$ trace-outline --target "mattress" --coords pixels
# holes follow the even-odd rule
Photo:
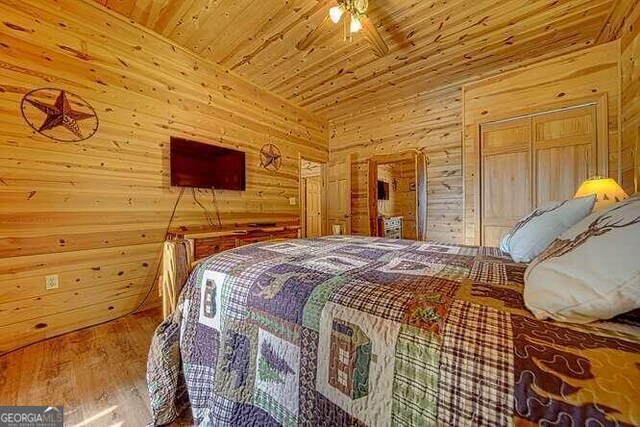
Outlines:
[[[149,356],[147,378],[155,424],[169,423],[189,405],[198,425],[231,426],[311,425],[316,426],[544,425],[640,425],[640,328],[610,322],[576,325],[536,320],[522,304],[523,276],[526,265],[516,263],[497,249],[366,237],[333,236],[317,239],[266,242],[230,250],[207,259],[193,272],[180,297],[178,310],[157,329]]]

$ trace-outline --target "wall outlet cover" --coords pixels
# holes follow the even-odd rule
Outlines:
[[[50,275],[45,277],[45,286],[46,290],[58,289],[59,285],[59,279],[58,275]]]

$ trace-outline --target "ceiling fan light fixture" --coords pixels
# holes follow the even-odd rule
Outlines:
[[[351,33],[355,33],[359,32],[362,28],[362,25],[359,19],[357,18],[352,18],[350,26],[350,31]]]
[[[330,8],[329,13],[330,18],[333,23],[336,24],[339,22],[344,12],[342,7],[340,6],[335,6]]]

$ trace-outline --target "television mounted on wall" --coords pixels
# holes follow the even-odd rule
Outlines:
[[[170,153],[171,185],[180,187],[209,188],[244,191],[246,187],[246,176],[245,153],[240,151],[218,146],[176,137],[170,137]]]
[[[378,183],[378,200],[389,200],[389,183],[384,181],[379,180]]]

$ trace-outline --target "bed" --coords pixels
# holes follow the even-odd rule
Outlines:
[[[149,356],[147,378],[155,424],[170,422],[189,404],[197,425],[232,426],[312,425],[316,426],[541,425],[640,425],[640,327],[613,321],[580,326],[536,320],[522,304],[523,276],[526,265],[516,263],[497,249],[366,237],[332,236],[318,239],[265,242],[234,249],[207,259],[193,272],[180,297],[178,310],[162,323],[155,334]]]

